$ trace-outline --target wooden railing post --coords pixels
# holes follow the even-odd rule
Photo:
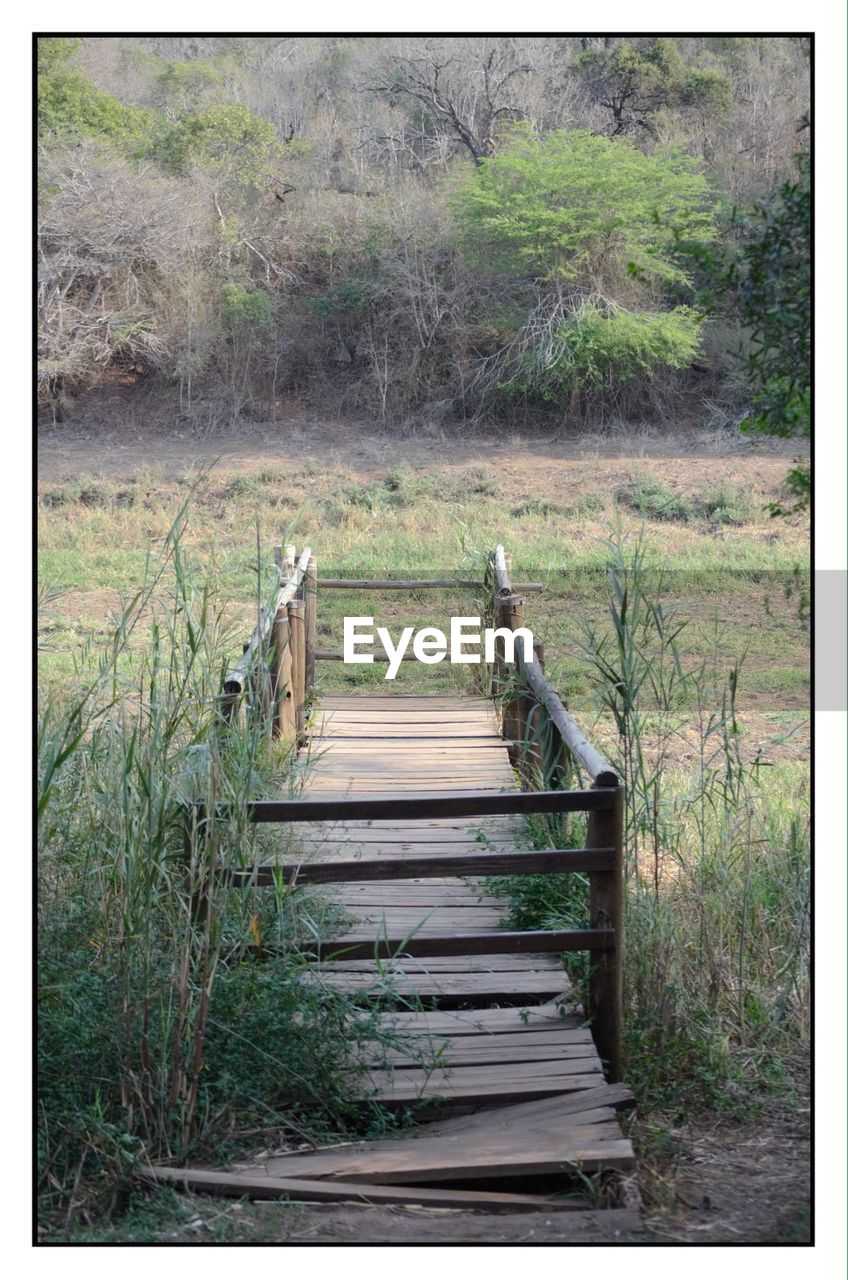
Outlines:
[[[317,623],[317,561],[315,556],[310,556],[303,584],[305,611],[305,684],[306,696],[312,701],[315,681],[315,666]]]
[[[610,949],[589,952],[589,1010],[594,1038],[600,1055],[607,1063],[607,1075],[610,1082],[619,1082],[622,1077],[622,1045],[621,1040],[622,1000],[623,892],[624,789],[615,774],[604,772],[595,777],[593,787],[616,787],[616,798],[614,808],[590,812],[588,816],[586,848],[613,848],[615,852],[614,868],[607,871],[594,871],[589,874],[590,894],[590,927],[613,929],[615,938]]]
[[[294,702],[295,734],[298,742],[302,741],[305,731],[305,608],[303,599],[296,599],[287,603],[291,657],[291,676]]]
[[[511,760],[514,764],[520,762],[525,734],[525,716],[527,708],[517,686],[520,679],[521,664],[517,652],[511,669],[504,660],[503,666],[505,686],[502,690],[506,695],[503,707],[503,736],[513,743],[509,748]],[[525,625],[524,600],[517,596],[507,596],[500,599],[500,621],[498,625],[513,632]]]
[[[526,665],[523,655],[523,649],[517,649],[516,671],[520,677],[519,691],[516,698],[517,718],[520,724],[521,739],[518,756],[518,766],[524,787],[547,787],[546,739],[548,735],[545,728],[543,708],[530,691],[526,678]],[[544,674],[544,644],[534,641],[533,649],[534,665]]]
[[[273,725],[273,735],[288,741],[294,741],[297,735],[292,670],[292,656],[287,606],[283,606],[277,610],[272,631],[273,659],[272,663],[273,681],[272,691],[275,710]]]

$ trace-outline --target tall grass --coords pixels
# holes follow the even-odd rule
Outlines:
[[[607,622],[585,621],[580,642],[586,677],[604,726],[614,728],[608,751],[625,784],[625,1023],[626,1073],[644,1106],[708,1107],[742,1114],[776,1091],[791,1092],[793,1077],[805,1068],[809,1015],[809,804],[807,772],[801,763],[772,766],[760,754],[745,751],[737,708],[745,655],[734,656],[718,634],[709,657],[692,657],[684,641],[688,623],[681,608],[670,601],[667,575],[649,567],[643,538],[608,540]],[[547,928],[585,923],[586,885],[529,877],[500,883],[498,890],[510,898],[512,925]],[[529,833],[552,845],[551,832]],[[557,844],[580,834],[556,832]]]
[[[663,574],[646,566],[643,540],[609,542],[609,613],[606,631],[587,625],[582,646],[598,701],[616,725],[614,760],[626,784],[625,1028],[629,1076],[643,1097],[662,1103],[681,1101],[732,1110],[744,1109],[774,1087],[786,1087],[803,1057],[809,1010],[808,971],[809,831],[807,781],[799,764],[772,770],[757,752],[752,759],[743,749],[736,707],[745,656],[731,656],[718,637],[712,659],[687,660],[683,640],[687,623],[678,607],[670,603]],[[695,767],[678,765],[680,747],[695,745]]]
[[[272,838],[247,822],[247,802],[286,785],[290,760],[285,750],[270,743],[259,705],[249,711],[246,727],[231,731],[216,719],[215,700],[234,643],[213,575],[197,576],[184,551],[185,507],[169,531],[159,558],[150,558],[143,585],[120,610],[104,653],[81,662],[75,684],[61,696],[52,685],[39,707],[39,1181],[45,1214],[51,1223],[114,1208],[126,1191],[126,1175],[140,1158],[178,1160],[253,1128],[298,1129],[298,1112],[309,1101],[314,1129],[338,1133],[350,1117],[357,1086],[357,1045],[379,1034],[374,1017],[333,992],[302,985],[303,938],[320,932],[333,912],[316,894],[288,888],[228,890],[216,868],[255,865],[258,841]],[[212,819],[187,832],[184,816],[187,801],[198,801],[209,815],[222,803],[230,815],[225,825]],[[271,941],[283,954],[261,964],[252,958],[251,944]],[[143,620],[150,642],[136,650],[130,639]],[[257,562],[257,582],[273,585],[273,573]]]

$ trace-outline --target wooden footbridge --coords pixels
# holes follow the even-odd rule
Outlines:
[[[509,661],[502,640],[479,696],[319,695],[315,662],[339,657],[316,648],[316,613],[320,592],[352,585],[348,580],[320,579],[308,549],[296,563],[288,547],[275,610],[261,621],[224,687],[221,713],[232,721],[248,703],[269,713],[276,733],[298,742],[296,797],[254,803],[251,821],[283,826],[286,852],[274,860],[233,873],[232,881],[253,886],[280,882],[323,886],[345,922],[335,935],[310,944],[313,961],[303,981],[379,1004],[383,1035],[369,1045],[351,1089],[390,1108],[418,1108],[419,1122],[398,1137],[275,1156],[233,1171],[158,1169],[156,1178],[221,1194],[302,1200],[426,1205],[503,1212],[569,1210],[575,1238],[619,1239],[639,1229],[632,1146],[620,1131],[619,1112],[634,1102],[621,1080],[621,938],[623,791],[615,772],[582,734],[544,674],[542,645],[536,645],[533,662]],[[503,927],[504,903],[486,888],[489,877],[566,874],[588,881],[586,918],[578,927],[520,931]],[[513,630],[524,624],[523,595],[511,585],[509,559],[498,547],[487,580],[493,625]],[[571,952],[589,953],[586,990],[574,990],[562,957]],[[533,814],[535,830],[549,830],[551,848],[531,848],[526,821]],[[385,581],[387,591],[411,585]]]

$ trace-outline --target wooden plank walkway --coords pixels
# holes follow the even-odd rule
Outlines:
[[[373,1186],[448,1183],[465,1190],[565,1173],[632,1169],[632,1144],[622,1136],[615,1111],[633,1102],[625,1086],[607,1084],[598,1054],[557,954],[459,955],[316,961],[305,981],[383,1001],[382,1028],[395,1039],[366,1047],[366,1074],[354,1086],[382,1104],[404,1106],[427,1101],[440,1119],[417,1127],[413,1136],[277,1157],[242,1172],[246,1177],[303,1181],[325,1180]],[[313,724],[305,764],[304,798],[394,797],[468,790],[516,790],[515,778],[491,703],[484,698],[335,696],[324,699]],[[367,938],[430,937],[448,942],[457,935],[492,934],[503,924],[503,904],[472,878],[415,878],[360,881],[325,886],[349,922],[339,937],[339,946]],[[527,838],[521,818],[435,818],[418,821],[347,822],[319,829],[307,824],[292,834],[314,860],[331,862],[415,860],[438,853],[473,855],[486,850],[519,851]]]
[[[410,696],[354,697],[335,696],[323,699],[310,734],[304,798],[391,797],[458,790],[515,790],[515,779],[490,700],[482,698]],[[570,989],[560,961],[552,954],[499,956],[449,956],[421,959],[328,961],[316,967],[313,979],[350,994],[384,987],[388,994],[445,1006],[566,998]],[[444,938],[493,932],[502,924],[503,906],[479,884],[458,878],[407,879],[333,885],[329,895],[353,922],[339,943],[386,937]],[[465,854],[493,849],[513,850],[524,838],[521,818],[472,818],[346,823],[321,831],[302,829],[307,849],[320,861],[414,859],[438,853]],[[382,1101],[408,1102],[413,1096],[431,1096],[446,1083],[440,1073],[418,1093],[413,1072],[388,1077],[374,1073],[373,1084]]]
[[[504,907],[474,876],[432,877],[420,861],[440,855],[520,854],[527,841],[521,816],[456,817],[424,819],[290,823],[284,860],[307,863],[391,863],[391,877],[327,883],[321,887],[339,909],[343,922],[326,958],[315,959],[302,981],[379,1002],[381,1037],[364,1045],[351,1095],[404,1109],[424,1102],[426,1119],[396,1138],[273,1155],[228,1171],[149,1169],[151,1179],[224,1195],[449,1208],[499,1213],[568,1212],[566,1238],[614,1240],[637,1237],[642,1224],[625,1180],[606,1208],[598,1208],[574,1174],[595,1175],[602,1187],[634,1170],[634,1149],[621,1132],[617,1113],[634,1102],[626,1085],[608,1083],[594,1042],[557,953],[491,951],[491,938],[502,932]],[[515,776],[489,699],[443,696],[328,696],[319,705],[301,761],[304,800],[444,797],[453,792],[516,791]],[[388,940],[432,940],[433,955],[413,957],[401,946],[391,958],[344,959],[344,947]],[[476,937],[484,943],[482,954],[454,954]],[[398,864],[409,864],[410,876],[398,879]]]

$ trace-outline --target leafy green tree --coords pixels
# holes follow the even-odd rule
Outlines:
[[[226,177],[240,187],[261,187],[267,183],[273,171],[273,166],[280,153],[280,146],[275,127],[269,120],[255,115],[241,104],[228,103],[187,114],[162,131],[158,144],[158,153],[164,164],[173,171],[183,172],[193,164],[198,164],[216,176]]]
[[[453,209],[467,248],[474,256],[491,261],[499,270],[539,280],[577,281],[597,290],[629,273],[670,283],[688,282],[680,263],[681,244],[713,238],[714,231],[707,185],[689,158],[678,154],[647,156],[625,141],[605,139],[585,131],[556,131],[537,138],[528,131],[516,133],[512,143],[498,158],[484,160],[470,176],[453,201]]]
[[[273,325],[268,294],[262,291],[252,291],[240,284],[229,284],[224,286],[222,293],[222,318],[225,331],[230,338],[241,341],[252,350],[258,347],[271,331]]]
[[[199,102],[220,87],[224,78],[220,68],[206,59],[194,59],[190,61],[178,60],[166,63],[163,70],[156,76],[156,98],[169,113],[178,116],[197,109]]]
[[[152,113],[128,106],[114,96],[98,88],[81,70],[69,63],[81,41],[65,38],[43,38],[38,41],[37,74],[38,136],[68,138],[83,135],[104,137],[121,146],[137,145],[152,125]]]
[[[579,54],[573,64],[574,69],[583,77],[595,101],[610,113],[609,134],[615,136],[639,131],[654,132],[654,117],[657,111],[668,107],[695,108],[708,114],[718,114],[727,110],[732,100],[732,84],[728,78],[715,69],[686,66],[674,39],[668,38],[645,38],[634,42],[623,40],[605,41],[602,47],[589,47]]]
[[[797,176],[783,183],[771,197],[735,217],[732,227],[736,237],[723,247],[690,246],[689,252],[701,275],[700,300],[705,307],[728,309],[740,318],[749,338],[742,354],[754,391],[752,409],[739,425],[742,431],[787,438],[809,438],[811,431],[811,219],[812,215],[809,154],[797,155]],[[788,484],[800,509],[809,504],[811,481],[809,465],[801,462],[788,473]]]
[[[811,197],[809,155],[799,155],[799,176],[781,186],[773,199],[758,206],[744,224],[740,257],[731,269],[730,284],[737,283],[742,316],[751,333],[752,347],[746,361],[756,389],[753,411],[742,426],[757,433],[787,437],[810,437],[811,430]],[[789,472],[788,481],[801,507],[809,503],[811,480],[809,467],[802,463]]]
[[[681,244],[709,241],[715,234],[707,185],[688,158],[677,155],[645,155],[626,140],[613,140],[583,132],[555,132],[539,137],[522,130],[499,157],[484,160],[453,199],[454,212],[469,257],[512,277],[533,299],[522,328],[493,363],[490,384],[501,390],[530,392],[552,402],[569,392],[573,408],[579,393],[650,375],[659,367],[681,368],[691,364],[697,353],[702,317],[686,306],[662,309],[663,299],[671,292],[678,303],[691,282],[681,263]]]

